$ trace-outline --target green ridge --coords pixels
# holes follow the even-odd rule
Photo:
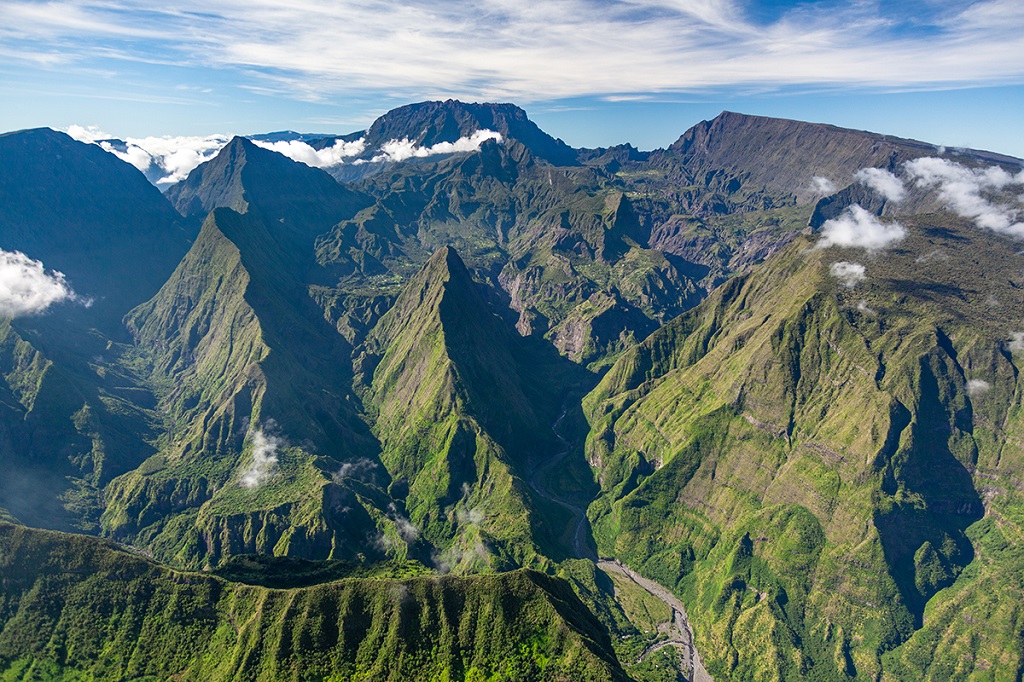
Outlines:
[[[475,577],[351,578],[299,589],[280,590],[229,582],[204,574],[175,572],[93,538],[69,536],[0,523],[0,569],[4,588],[0,608],[0,680],[52,679],[311,680],[559,680],[564,679],[627,680],[611,653],[606,632],[563,582],[529,570]]]
[[[1003,446],[1020,426],[1016,366],[1004,342],[1013,330],[983,307],[990,297],[1019,307],[1019,257],[1007,241],[941,215],[909,220],[910,237],[893,250],[868,260],[869,282],[847,291],[827,274],[830,262],[858,256],[838,249],[815,250],[802,239],[749,275],[727,283],[698,308],[667,325],[617,362],[584,404],[592,427],[586,454],[602,480],[602,493],[589,510],[599,547],[676,590],[687,604],[708,671],[730,679],[844,679],[851,677],[939,675],[937,670],[1014,675],[1018,669],[1019,615],[988,600],[984,585],[1019,594],[1019,586],[1002,571],[1017,564],[1017,552],[1001,538],[1019,532],[1016,494],[1009,482],[1019,462],[1017,449]],[[982,637],[989,655],[984,662],[956,662],[953,652],[931,662],[920,653],[942,640]],[[997,618],[976,625],[928,616],[951,613],[953,599],[967,613],[991,614]],[[924,266],[914,259],[939,248],[950,260]],[[986,380],[989,390],[970,394],[968,380]],[[965,238],[972,242],[969,253],[956,246]]]

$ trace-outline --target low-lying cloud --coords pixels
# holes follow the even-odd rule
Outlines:
[[[1001,167],[971,168],[943,158],[925,157],[906,162],[905,170],[917,187],[937,190],[939,197],[949,209],[961,216],[972,219],[980,227],[1016,237],[1024,237],[1024,224],[1021,220],[1021,197],[1015,197],[1017,206],[1009,204],[1015,199],[1003,200],[992,197],[992,193],[1003,192],[1014,186],[1024,186],[1024,170],[1012,175]]]
[[[393,139],[381,145],[380,152],[371,159],[372,162],[399,162],[412,158],[421,158],[436,155],[478,151],[483,143],[488,140],[494,140],[500,143],[503,139],[501,134],[495,131],[487,130],[478,130],[469,136],[463,137],[453,142],[441,142],[428,147],[418,146],[412,141],[406,138],[401,140]]]
[[[368,479],[372,479],[375,471],[378,466],[376,462],[364,457],[355,460],[343,463],[337,472],[334,473],[332,477],[335,483],[340,483],[346,479],[354,479],[366,482]]]
[[[902,180],[892,173],[884,169],[871,167],[858,170],[853,176],[856,181],[868,187],[891,202],[900,202],[907,194]]]
[[[194,136],[172,136],[117,139],[93,126],[86,127],[73,125],[66,129],[67,134],[78,141],[95,144],[143,172],[156,186],[166,186],[182,181],[197,166],[211,159],[229,142],[230,138],[224,135]]]
[[[92,301],[77,296],[68,283],[63,273],[55,271],[46,272],[42,262],[34,259],[19,251],[7,251],[0,249],[0,316],[12,318],[42,313],[54,304],[66,301],[76,301],[88,306]]]
[[[317,150],[305,142],[297,140],[269,142],[254,140],[254,144],[260,147],[277,152],[295,161],[317,168],[329,168],[345,164],[345,159],[358,156],[366,150],[365,137],[354,141],[336,140],[332,146]]]
[[[833,263],[830,267],[830,274],[839,280],[840,284],[848,288],[853,288],[858,284],[866,280],[865,267],[861,264],[853,262],[842,261]]]
[[[277,451],[283,444],[283,438],[269,434],[261,427],[250,428],[246,438],[251,442],[252,450],[252,460],[248,468],[243,472],[240,482],[241,486],[248,489],[255,489],[269,481],[276,471],[278,462]]]
[[[879,251],[903,239],[906,235],[906,229],[898,222],[882,222],[878,217],[856,204],[851,204],[839,217],[826,221],[821,228],[821,238],[815,246],[820,249],[835,246],[850,248],[862,248],[869,251]]]
[[[814,193],[827,196],[835,192],[837,188],[834,182],[825,177],[819,176],[814,176],[811,181],[810,188]]]
[[[971,379],[966,382],[965,388],[970,397],[975,398],[979,397],[991,390],[991,386],[987,381],[979,379]]]
[[[230,136],[220,134],[205,136],[172,136],[119,139],[95,126],[70,125],[64,132],[80,142],[96,145],[138,169],[154,184],[163,189],[184,179],[199,165],[214,158],[230,140]],[[502,141],[502,134],[489,130],[481,130],[452,142],[443,142],[430,146],[418,146],[409,139],[393,140],[384,143],[370,159],[360,158],[368,150],[365,138],[349,141],[338,139],[329,147],[316,149],[304,141],[292,140],[272,142],[253,140],[254,144],[315,168],[332,168],[348,163],[395,162],[444,154],[476,152],[486,140]]]

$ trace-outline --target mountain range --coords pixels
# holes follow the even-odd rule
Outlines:
[[[1023,161],[833,126],[726,113],[687,130],[667,149],[575,149],[542,131],[515,105],[446,101],[401,106],[354,134],[237,136],[164,194],[111,150],[45,128],[0,134],[0,581],[0,676],[4,679],[894,680],[1018,679],[1024,669],[1024,422],[1018,366],[1024,351]],[[306,165],[274,150],[290,141],[337,153],[331,164]]]

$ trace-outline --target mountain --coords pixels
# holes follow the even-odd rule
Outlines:
[[[365,133],[365,140],[369,148],[376,148],[389,141],[407,139],[420,147],[430,147],[443,142],[453,143],[478,131],[495,131],[511,146],[520,149],[516,156],[521,156],[523,151],[554,166],[575,165],[577,153],[561,140],[551,137],[530,120],[524,110],[512,104],[504,103],[473,104],[447,100],[413,104],[397,108],[378,118]]]
[[[386,568],[376,576],[343,579],[305,588],[277,589],[229,581],[208,574],[175,572],[100,540],[35,530],[0,522],[0,573],[4,576],[5,608],[0,616],[0,664],[8,676],[27,677],[163,678],[194,680],[371,678],[413,680],[459,679],[554,680],[570,677],[612,681],[628,679],[612,654],[608,635],[565,582],[528,570],[474,577],[390,577]],[[282,565],[292,578],[309,564]],[[392,573],[416,573],[415,567],[396,566]]]
[[[245,138],[235,137],[212,159],[193,170],[186,179],[167,190],[166,197],[182,215],[204,217],[215,208],[230,208],[241,213],[256,210],[268,220],[282,223],[280,233],[289,235],[308,249],[316,235],[342,220],[351,217],[369,203],[368,199],[339,184],[323,171],[289,159],[283,155],[260,147]]]
[[[69,301],[0,321],[0,635],[0,677],[349,678],[702,680],[1017,679],[1022,669],[1021,354],[1020,160],[815,124],[726,113],[692,128],[667,150],[567,150],[512,106],[447,101],[405,106],[344,141],[347,167],[362,169],[347,183],[239,138],[162,197],[131,167],[110,156],[71,165],[107,178],[51,181],[52,200],[3,195],[0,212],[38,204],[69,232],[111,195],[152,211],[153,224],[103,226],[88,236],[129,262],[110,265],[130,274],[157,256],[125,234],[175,229],[187,237],[167,268],[120,282],[122,300],[106,312]],[[63,161],[50,153],[35,160],[38,175],[58,177]],[[102,152],[50,133],[74,160]],[[24,242],[60,254],[43,233],[25,231]],[[43,532],[18,523],[103,537]]]
[[[0,134],[0,249],[20,251],[67,276],[68,282],[80,296],[93,299],[87,315],[91,324],[98,324],[109,334],[129,309],[153,296],[187,250],[195,232],[180,219],[156,189],[132,167],[94,145],[77,142],[65,134],[44,128]]]
[[[899,248],[872,257],[867,281],[851,291],[828,273],[832,263],[856,255],[847,249],[816,249],[803,237],[757,269],[722,286],[701,306],[671,322],[619,359],[585,403],[591,427],[586,458],[597,468],[603,491],[589,510],[600,553],[616,556],[684,596],[708,670],[718,678],[762,679],[766,656],[783,677],[815,673],[825,679],[885,675],[900,679],[967,674],[962,664],[975,625],[938,614],[983,613],[992,638],[972,655],[993,665],[1014,640],[1019,617],[990,590],[1020,595],[1014,528],[996,520],[1017,515],[1013,478],[1023,463],[1016,448],[1007,448],[1019,426],[1018,353],[1007,344],[1014,326],[991,306],[1024,304],[1018,286],[1021,261],[1015,243],[948,216],[923,216],[907,222],[908,236]],[[939,250],[945,258],[922,266],[922,256]],[[939,654],[922,656],[937,640],[948,644]]]
[[[369,335],[361,364],[367,376],[366,406],[374,416],[374,430],[382,444],[381,460],[403,491],[412,522],[442,553],[442,560],[452,568],[503,568],[534,563],[538,549],[534,536],[533,506],[524,478],[528,453],[552,445],[544,435],[542,414],[553,419],[558,405],[540,395],[533,372],[544,365],[543,357],[490,310],[455,249],[447,247],[436,252],[420,272],[411,279],[391,309]],[[548,376],[547,393],[553,394],[564,380],[555,369]]]
[[[301,263],[290,260],[275,238],[279,223],[270,228],[255,214],[238,214],[228,208],[213,211],[188,255],[154,299],[135,310],[126,321],[136,340],[136,363],[147,368],[164,418],[162,447],[142,467],[115,480],[109,488],[103,528],[115,537],[146,543],[161,557],[190,567],[217,563],[230,554],[279,548],[288,554],[316,558],[349,558],[365,551],[366,536],[377,534],[376,524],[361,504],[351,504],[358,495],[379,517],[390,501],[368,482],[334,476],[350,458],[376,467],[374,441],[359,418],[351,391],[350,348],[323,318],[299,279]]]

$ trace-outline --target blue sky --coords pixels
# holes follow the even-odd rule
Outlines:
[[[501,0],[433,2],[374,0],[347,2],[319,0],[185,0],[163,8],[136,0],[0,0],[0,128],[95,126],[116,136],[243,134],[285,129],[336,134],[361,129],[392,107],[419,100],[453,97],[469,101],[512,101],[524,107],[542,128],[576,146],[603,146],[628,141],[647,149],[672,143],[688,126],[726,110],[831,123],[920,139],[949,146],[974,146],[1024,157],[1024,3],[1020,0],[909,0],[904,2],[741,0],[555,0],[541,3]]]

